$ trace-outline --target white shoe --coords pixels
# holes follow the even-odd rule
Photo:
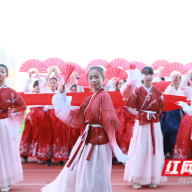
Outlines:
[[[3,187],[2,189],[1,187],[1,192],[8,192],[10,189],[10,187]]]
[[[148,187],[153,188],[157,188],[156,184],[152,183],[148,185],[150,186]]]
[[[21,161],[22,164],[24,164],[28,162],[27,160],[22,158]]]
[[[44,164],[46,162],[44,161],[37,160],[39,161],[36,163],[40,164]]]
[[[132,185],[134,190],[135,189],[141,189],[142,188],[140,184],[138,183],[134,183]]]

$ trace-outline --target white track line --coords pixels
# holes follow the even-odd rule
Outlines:
[[[63,169],[59,170],[55,169],[56,170],[35,170],[31,169],[33,170],[22,170],[24,171],[28,172],[27,171],[33,172],[34,171],[36,172],[41,171],[45,171],[43,172],[48,171],[61,171]],[[111,170],[114,171],[125,171],[123,170]]]
[[[28,186],[32,186],[39,185],[44,186],[48,184],[49,183],[23,183],[19,184],[14,184],[20,186],[26,186],[24,185]],[[192,185],[192,183],[184,183],[186,184],[182,183],[163,183],[159,184],[156,186],[160,185],[164,186],[162,185],[181,185],[183,186],[188,185],[186,186],[190,185],[188,186]],[[133,184],[128,183],[113,183],[110,185],[119,186],[129,186]]]

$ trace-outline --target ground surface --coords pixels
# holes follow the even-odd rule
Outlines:
[[[18,183],[15,185],[11,187],[11,192],[40,192],[40,189],[47,184],[53,181],[57,176],[62,169],[63,168],[58,166],[58,163],[54,162],[53,162],[52,166],[48,167],[47,167],[43,164],[37,164],[37,160],[34,158],[29,158],[29,160],[27,164],[23,164],[24,180],[23,182]],[[152,192],[154,191],[159,192],[163,191],[168,192],[192,192],[192,176],[187,178],[188,177],[179,177],[171,176],[173,177],[168,177],[168,182],[159,184],[156,189],[151,189],[147,187],[149,186],[142,186],[142,190],[143,192],[148,191]],[[112,191],[115,192],[126,192],[137,191],[133,189],[132,188],[131,184],[124,181],[123,180],[124,169],[124,165],[113,165],[112,170],[111,177]],[[185,178],[185,183],[181,183],[179,182],[181,178]],[[19,135],[18,140],[19,143],[21,135]]]

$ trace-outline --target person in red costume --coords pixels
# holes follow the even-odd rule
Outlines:
[[[164,165],[163,138],[160,124],[159,120],[159,116],[162,112],[164,107],[164,101],[163,96],[160,90],[152,85],[153,75],[154,73],[152,68],[147,66],[142,69],[142,74],[135,70],[130,69],[130,72],[128,82],[122,87],[121,92],[126,105],[127,106],[132,108],[136,108],[138,112],[134,129],[133,137],[131,141],[128,153],[128,157],[131,159],[126,164],[124,176],[124,180],[128,181],[133,183],[133,189],[140,189],[142,185],[149,185],[150,188],[156,188],[159,183],[167,180],[167,178],[161,176]],[[143,84],[140,86],[141,81],[143,78]]]
[[[23,100],[19,94],[14,90],[10,88],[5,84],[5,80],[8,76],[8,68],[4,64],[0,64],[0,187],[2,192],[10,190],[10,186],[22,180],[23,180],[23,175],[22,168],[20,160],[19,149],[17,139],[19,133],[19,129],[20,125],[23,121],[26,108],[26,106]]]
[[[63,191],[78,192],[111,192],[111,183],[112,153],[112,149],[119,162],[125,163],[129,158],[121,152],[116,142],[115,133],[119,126],[119,122],[113,104],[109,95],[103,87],[103,82],[105,78],[103,69],[97,66],[93,66],[88,71],[86,76],[89,83],[93,90],[94,94],[86,98],[79,108],[72,110],[70,104],[71,97],[66,97],[66,93],[61,90],[61,94],[54,95],[52,100],[57,117],[71,127],[77,128],[86,127],[84,133],[80,136],[71,153],[70,158],[64,168],[56,179],[56,180],[49,184],[40,191],[45,192],[59,192]]]
[[[40,133],[39,140],[39,148],[37,154],[37,158],[42,161],[46,161],[46,166],[51,166],[51,162],[52,158],[56,161],[60,162],[59,163],[59,166],[63,166],[65,161],[67,161],[67,160],[69,156],[68,149],[68,140],[67,138],[68,134],[68,130],[67,126],[56,117],[54,109],[52,105],[48,105],[47,107],[47,111],[45,112],[43,125]],[[57,82],[61,87],[64,83],[63,79],[56,68],[50,68],[49,72],[47,75],[46,79],[44,80],[39,81],[41,91],[44,93],[58,93],[57,86]],[[57,78],[53,77],[49,78],[52,72],[53,73],[55,74]],[[50,89],[47,89],[49,85]]]
[[[22,134],[22,136],[20,144],[20,156],[22,157],[21,162],[23,163],[27,163],[28,156],[29,157],[36,157],[39,145],[39,135],[43,124],[44,118],[44,111],[43,111],[45,107],[44,105],[32,105],[27,107],[31,108],[30,109],[30,111],[25,119],[25,123],[24,130]],[[29,72],[29,79],[25,82],[24,93],[27,94],[32,94],[32,92],[29,87],[29,86],[32,82],[32,76],[33,72]],[[35,72],[38,78],[38,80],[34,81],[33,86],[33,92],[34,94],[38,94],[40,93],[39,80],[41,80],[38,72]],[[42,161],[38,161],[38,163],[45,163]]]

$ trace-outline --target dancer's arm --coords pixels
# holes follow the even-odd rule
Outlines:
[[[22,122],[24,118],[26,107],[25,103],[21,96],[14,90],[11,90],[10,98],[6,101],[9,103],[8,117],[9,127],[11,134],[12,138],[17,138],[17,137],[19,133],[19,129],[20,125]]]
[[[184,112],[185,112],[190,116],[192,116],[192,105],[190,106],[186,103],[181,101],[180,102],[179,101],[177,105],[181,106]]]
[[[31,94],[32,93],[29,87],[32,82],[31,75],[32,77],[32,72],[27,73],[29,74],[29,79],[25,82],[24,89],[24,93],[27,94]]]
[[[123,97],[124,103],[125,101],[126,106],[133,108],[136,108],[137,104],[137,93],[136,88],[140,86],[141,86],[141,82],[143,78],[143,76],[139,71],[133,70],[130,69],[129,76],[127,83],[124,84],[120,90],[121,93]]]

